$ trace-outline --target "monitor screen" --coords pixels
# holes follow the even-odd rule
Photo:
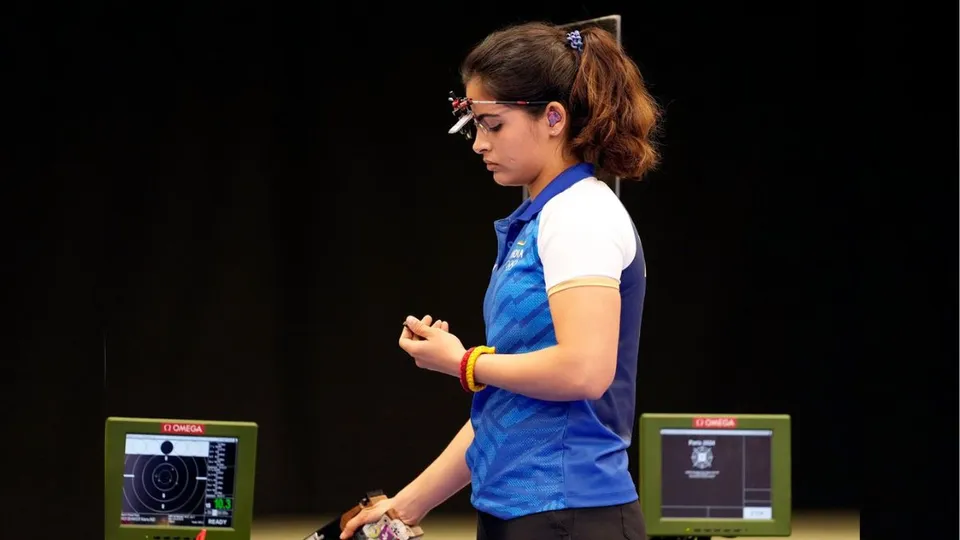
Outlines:
[[[673,429],[661,428],[660,432],[661,454],[661,516],[665,518],[699,518],[761,520],[772,520],[772,445],[773,431],[764,429]]]
[[[125,443],[120,523],[127,525],[172,526],[219,528],[231,528],[233,523],[238,437],[187,436],[160,434],[141,434],[127,433]]]

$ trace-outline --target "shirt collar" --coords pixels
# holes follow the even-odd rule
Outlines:
[[[511,221],[515,219],[523,221],[529,221],[539,213],[547,202],[573,185],[583,179],[594,176],[594,166],[587,163],[579,163],[566,169],[556,177],[533,199],[526,200],[507,218]]]

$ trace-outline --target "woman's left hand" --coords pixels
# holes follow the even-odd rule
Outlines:
[[[411,316],[406,318],[405,325],[410,331],[404,331],[399,340],[399,346],[414,358],[418,367],[450,375],[459,378],[461,360],[466,351],[461,342],[456,336],[440,328],[432,327],[417,318]],[[414,340],[411,332],[422,338],[421,340]]]

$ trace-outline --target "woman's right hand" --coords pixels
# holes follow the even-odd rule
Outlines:
[[[430,314],[424,316],[421,320],[425,325],[438,329],[444,332],[449,332],[449,322],[438,319],[434,322]],[[401,339],[406,339],[421,340],[422,338],[416,335],[408,328],[404,325],[401,335]],[[413,358],[417,360],[419,359]]]
[[[340,539],[350,539],[357,531],[367,524],[376,522],[386,513],[393,510],[396,518],[411,527],[419,525],[418,524],[424,515],[410,515],[403,505],[398,503],[397,498],[388,498],[364,508],[355,516],[347,522],[340,536]]]
[[[440,320],[433,321],[431,315],[425,315],[422,320],[425,325],[440,329],[445,332],[449,332],[449,322]],[[401,334],[401,338],[412,339],[416,340],[423,339],[414,334],[410,329],[404,326]]]

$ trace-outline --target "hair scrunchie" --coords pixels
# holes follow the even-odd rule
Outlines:
[[[582,53],[583,49],[583,41],[579,30],[575,30],[567,33],[566,39],[570,46],[574,49],[579,53]]]

